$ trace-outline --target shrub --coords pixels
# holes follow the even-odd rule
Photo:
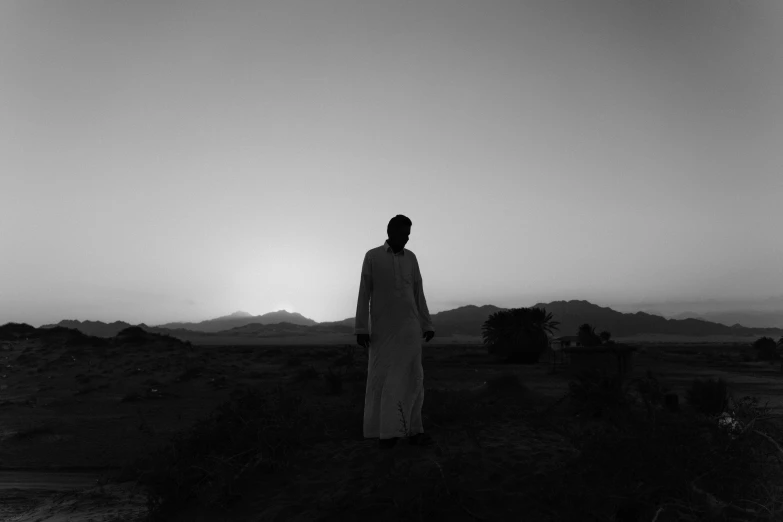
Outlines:
[[[595,332],[595,326],[591,325],[588,323],[583,323],[579,328],[577,334],[581,345],[586,347],[589,346],[596,346],[602,344],[602,337]],[[607,342],[611,336],[610,332],[605,332],[610,336],[606,338]]]
[[[591,370],[584,370],[569,381],[569,397],[572,403],[596,417],[608,413],[610,417],[618,418],[617,415],[626,418],[634,401],[630,395],[630,385],[626,383],[623,376],[595,369]]]
[[[756,352],[758,361],[767,360],[773,361],[778,359],[779,355],[777,351],[777,345],[774,339],[767,337],[761,337],[752,343],[752,347]]]
[[[524,364],[535,364],[549,345],[549,336],[553,329],[557,329],[558,322],[552,320],[552,315],[542,308],[534,307],[532,308],[520,308],[496,312],[490,315],[488,319],[482,324],[482,337],[489,354],[502,358],[509,362],[516,362]]]
[[[747,423],[755,417],[766,417],[771,411],[768,405],[763,406],[759,406],[759,402],[758,398],[750,396],[745,396],[738,400],[732,399],[730,412],[733,417],[743,423]]]
[[[712,378],[707,380],[693,379],[690,387],[686,392],[686,398],[689,404],[699,413],[706,415],[718,415],[726,410],[730,397],[727,384],[725,380],[721,378],[717,379]]]
[[[642,429],[631,432],[597,432],[581,438],[581,451],[578,457],[567,463],[564,473],[535,479],[547,496],[541,499],[542,504],[558,500],[565,506],[558,512],[557,520],[586,520],[579,517],[586,512],[596,512],[600,505],[595,499],[606,495],[608,489],[622,496],[628,496],[648,505],[666,507],[658,511],[668,514],[666,520],[752,520],[748,518],[729,518],[724,511],[722,518],[712,518],[708,513],[712,510],[693,493],[696,486],[724,505],[737,499],[754,498],[754,480],[764,479],[758,466],[750,465],[744,452],[738,448],[728,454],[725,449],[728,437],[722,437],[716,422],[708,422],[683,415],[667,417],[656,430]],[[651,513],[649,517],[611,518],[617,520],[658,520]],[[684,493],[694,499],[686,505],[681,502]],[[674,509],[675,504],[681,506],[684,510]],[[746,448],[750,448],[755,444],[749,441]],[[638,488],[642,484],[653,487]]]
[[[667,391],[660,383],[648,367],[644,377],[634,380],[633,382],[645,408],[649,419],[654,419],[654,415],[657,408],[663,404],[664,398]]]

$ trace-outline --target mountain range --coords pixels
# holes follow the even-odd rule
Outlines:
[[[666,334],[688,336],[728,335],[735,336],[771,336],[776,339],[783,334],[783,328],[765,327],[750,327],[738,324],[728,325],[683,314],[677,318],[668,318],[643,312],[624,313],[581,300],[535,303],[553,314],[553,320],[561,322],[553,335],[575,335],[580,324],[589,323],[599,332],[607,329],[615,338],[647,334]],[[319,323],[300,314],[280,310],[261,315],[254,315],[240,311],[224,316],[199,322],[173,322],[151,327],[143,323],[136,325],[149,332],[166,334],[189,340],[196,338],[223,337],[246,338],[312,336],[323,334],[353,334],[354,318],[347,318],[340,321]],[[492,313],[509,309],[488,305],[479,306],[469,305],[430,315],[438,338],[456,335],[480,336],[482,325]],[[40,328],[50,328],[58,326],[76,329],[86,334],[101,337],[112,337],[122,330],[132,325],[122,321],[107,323],[96,321],[63,320],[56,324],[44,325]]]
[[[682,319],[693,318],[727,325],[740,324],[747,327],[768,328],[768,327],[783,328],[783,310],[777,311],[749,311],[738,310],[736,311],[718,311],[697,313],[695,312],[687,311],[672,315],[665,316],[670,319]]]

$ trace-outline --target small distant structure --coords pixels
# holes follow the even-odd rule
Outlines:
[[[633,371],[633,354],[637,349],[616,343],[610,344],[603,344],[595,346],[583,346],[577,335],[565,335],[550,339],[550,345],[553,368],[557,366],[557,362],[566,363],[570,374],[577,374],[584,370],[598,369],[606,371],[613,374],[626,375]]]
[[[575,335],[570,335],[568,336],[562,336],[555,338],[551,339],[551,344],[553,349],[556,350],[560,348],[565,348],[573,346],[579,347],[582,346],[579,340],[579,337]]]
[[[565,364],[570,361],[570,357],[566,358],[568,352],[563,348],[569,348],[573,345],[578,347],[581,346],[578,336],[561,336],[559,337],[549,339],[549,346],[551,353],[551,361],[553,371],[557,367],[558,363]]]

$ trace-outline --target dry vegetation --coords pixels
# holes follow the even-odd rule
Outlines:
[[[503,520],[512,515],[534,520],[779,520],[783,513],[780,467],[780,430],[753,398],[729,402],[729,389],[723,380],[693,380],[686,411],[670,412],[661,407],[663,391],[653,372],[628,382],[596,375],[571,379],[567,398],[549,407],[511,371],[500,373],[479,390],[430,391],[426,398],[425,425],[439,437],[435,451],[402,447],[385,455],[362,439],[360,424],[366,373],[360,370],[352,348],[342,353],[312,352],[288,359],[285,365],[298,368],[290,384],[244,390],[211,417],[126,473],[149,487],[152,519],[171,520],[180,513],[184,520],[191,516],[193,503],[235,510],[235,515],[260,520]],[[745,429],[735,433],[720,428],[714,417],[730,408]],[[332,366],[321,372],[304,360],[332,359]],[[318,400],[330,395],[342,398],[331,401]]]
[[[638,357],[636,373],[623,380],[595,374],[569,377],[561,370],[551,373],[546,362],[533,366],[498,365],[479,347],[425,347],[425,380],[424,427],[438,442],[430,449],[401,445],[385,452],[361,435],[367,358],[359,347],[214,348],[185,346],[158,353],[144,346],[131,349],[85,349],[78,357],[93,362],[72,368],[76,395],[87,398],[111,392],[117,396],[113,408],[138,409],[132,421],[137,433],[121,470],[104,475],[103,485],[134,482],[147,494],[148,520],[380,521],[417,520],[640,521],[783,520],[782,434],[778,419],[751,397],[733,398],[731,386],[721,379],[692,379],[678,412],[663,406],[668,370],[689,365],[732,367],[739,372],[757,363],[743,351],[708,352],[705,357],[685,345],[680,356],[649,347]],[[73,347],[58,351],[39,348],[25,351],[24,365],[42,382],[61,365],[78,362]],[[185,405],[196,401],[195,386],[222,399],[202,404],[199,419],[174,430],[163,421],[182,414]],[[62,426],[51,422],[26,425],[13,436],[26,441],[61,434]],[[732,429],[720,426],[718,415],[729,410],[740,424]]]

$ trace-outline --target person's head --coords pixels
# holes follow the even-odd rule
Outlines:
[[[410,219],[403,215],[397,215],[389,221],[387,228],[388,243],[396,252],[403,248],[408,241],[412,224]]]

